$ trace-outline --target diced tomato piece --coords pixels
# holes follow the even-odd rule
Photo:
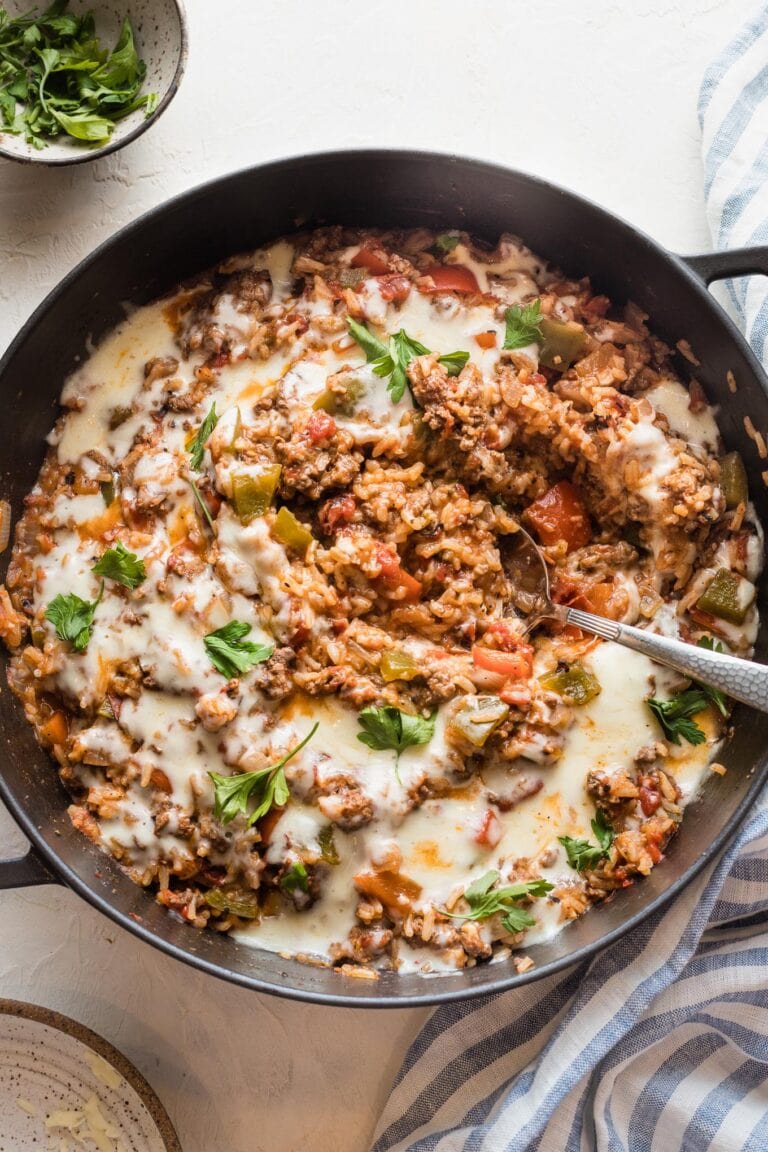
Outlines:
[[[311,415],[307,424],[307,432],[313,444],[317,444],[328,439],[335,434],[337,427],[336,423],[332,415],[322,410],[317,410]]]
[[[302,646],[307,640],[311,634],[311,629],[304,624],[300,624],[291,635],[289,641],[290,646],[296,650]]]
[[[642,810],[646,816],[650,816],[654,814],[658,808],[661,802],[661,797],[659,791],[648,783],[644,778],[639,789],[639,797]]]
[[[351,264],[352,267],[365,268],[370,271],[373,275],[386,275],[389,271],[389,266],[388,259],[385,252],[380,249],[376,249],[371,246],[363,245],[352,259]]]
[[[496,344],[496,332],[492,330],[487,331],[476,334],[474,338],[479,347],[486,349],[494,348]]]
[[[586,603],[586,610],[610,619],[619,620],[626,614],[629,603],[627,593],[625,589],[610,582],[602,582],[593,586],[585,593],[583,598]]]
[[[483,815],[479,828],[476,831],[473,840],[477,843],[491,848],[492,849],[496,847],[502,838],[502,826],[495,812],[488,808]]]
[[[421,597],[423,586],[419,581],[404,570],[401,566],[397,554],[387,547],[379,547],[377,554],[377,558],[380,568],[380,578],[390,589],[404,589],[403,601],[408,602],[417,602]]]
[[[68,722],[67,715],[62,710],[56,710],[51,715],[40,727],[40,733],[44,740],[52,745],[61,745],[65,744],[68,736]]]
[[[401,568],[398,555],[393,549],[382,546],[378,548],[376,557],[379,565],[381,578],[387,583],[397,585],[399,575]]]
[[[472,649],[473,662],[476,667],[509,680],[516,680],[527,679],[532,675],[533,661],[533,647],[528,644],[521,644],[515,652],[502,652],[475,645]]]
[[[381,276],[378,282],[380,295],[385,300],[395,302],[404,302],[408,297],[411,290],[412,284],[407,276],[398,274]]]
[[[597,319],[605,316],[610,306],[609,298],[605,296],[595,296],[583,303],[581,307],[583,313],[592,318]]]
[[[580,494],[574,485],[568,481],[560,481],[529,506],[524,515],[527,522],[537,534],[542,544],[552,545],[564,540],[568,551],[583,547],[591,540],[591,528],[588,514]]]
[[[648,842],[646,846],[649,854],[654,864],[658,864],[664,858],[660,847],[654,842]]]
[[[351,522],[354,517],[356,509],[355,498],[348,493],[341,496],[332,498],[324,504],[319,513],[320,522],[326,532],[331,533],[337,532],[338,528]]]
[[[421,598],[423,588],[422,583],[401,568],[398,584],[398,587],[404,590],[403,601],[411,603],[418,602]]]
[[[479,293],[480,289],[474,273],[463,265],[443,265],[437,264],[425,269],[425,276],[431,277],[434,287],[420,285],[420,290],[426,293],[452,291],[463,293]]]

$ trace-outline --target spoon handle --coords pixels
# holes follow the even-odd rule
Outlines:
[[[568,622],[590,633],[645,654],[654,661],[671,667],[695,680],[716,688],[733,698],[764,712],[768,712],[768,666],[693,645],[610,620],[576,609],[567,609],[563,616]]]

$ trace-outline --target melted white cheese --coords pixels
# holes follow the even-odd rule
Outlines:
[[[665,379],[645,394],[656,410],[666,417],[672,432],[690,443],[704,447],[711,451],[716,451],[719,441],[719,432],[716,421],[716,410],[708,405],[703,406],[699,412],[691,412],[689,392],[681,382],[673,379]]]
[[[145,384],[144,363],[157,356],[180,359],[174,377],[185,387],[193,381],[203,355],[182,358],[164,302],[138,310],[111,334],[67,382],[63,401],[74,409],[51,436],[61,462],[80,464],[86,476],[95,477],[100,466],[83,454],[97,450],[116,468],[154,417],[162,430],[157,444],[144,445],[124,497],[163,501],[164,512],[147,533],[129,531],[100,495],[59,495],[48,512],[48,526],[57,530],[51,550],[36,557],[36,601],[39,608],[61,593],[95,601],[101,584],[92,571],[109,528],[146,563],[147,580],[134,592],[107,586],[87,649],[67,656],[52,679],[71,702],[102,708],[100,720],[81,734],[87,762],[95,767],[106,758],[132,776],[128,793],[100,818],[102,840],[135,866],[183,859],[187,849],[179,823],[211,807],[210,773],[257,770],[277,761],[318,725],[314,738],[285,768],[292,798],[273,828],[265,859],[274,867],[318,851],[339,778],[371,804],[374,819],[353,830],[333,829],[339,864],[321,866],[320,896],[310,910],[287,909],[238,932],[239,939],[271,950],[328,957],[357,924],[354,877],[399,849],[402,874],[420,887],[414,911],[443,906],[463,887],[490,869],[510,870],[516,861],[550,860],[536,869],[556,885],[572,880],[558,836],[590,837],[594,806],[584,788],[589,771],[632,770],[637,749],[661,737],[643,699],[660,686],[660,672],[644,656],[601,643],[583,660],[604,686],[601,695],[575,712],[561,758],[551,765],[532,734],[528,759],[486,768],[480,781],[455,772],[463,762],[447,738],[445,708],[439,711],[430,743],[403,752],[375,751],[360,743],[357,710],[333,697],[275,704],[254,688],[255,674],[245,675],[234,698],[225,694],[226,680],[210,661],[203,640],[232,618],[249,623],[251,641],[290,640],[294,609],[312,626],[315,613],[296,586],[288,553],[271,534],[274,512],[243,525],[225,502],[215,519],[216,562],[189,580],[166,570],[169,550],[185,539],[197,516],[187,478],[189,434],[215,402],[219,418],[205,457],[215,461],[218,491],[231,495],[232,447],[237,429],[254,423],[253,403],[273,395],[280,420],[311,412],[332,373],[348,377],[350,402],[333,419],[359,445],[410,437],[413,405],[408,389],[396,404],[358,346],[330,324],[327,300],[292,300],[294,247],[282,241],[230,265],[269,272],[273,305],[286,303],[310,323],[307,332],[280,345],[266,360],[251,357],[251,323],[229,294],[219,296],[209,319],[226,331],[239,359],[215,370],[213,384],[193,413],[168,411],[167,377]],[[506,329],[498,299],[468,306],[455,295],[410,293],[403,303],[385,301],[376,278],[367,279],[358,293],[368,321],[382,341],[402,329],[437,355],[464,350],[487,380],[498,365]],[[665,498],[664,485],[678,458],[652,415],[626,428],[615,450],[618,466],[635,459],[642,473],[636,492],[648,503],[650,519]],[[484,293],[503,280],[503,303],[527,297],[548,279],[535,255],[514,244],[498,264],[480,263],[460,244],[448,260],[471,269]],[[710,448],[719,440],[712,410],[692,415],[684,387],[669,379],[648,394],[678,436]],[[689,798],[713,750],[712,744],[672,748],[665,765]],[[137,665],[145,683],[138,699],[123,699],[116,723],[103,709],[108,674],[125,663]],[[438,971],[445,966],[439,951],[399,941],[400,970]],[[563,926],[556,903],[542,900],[531,906],[537,921],[527,940],[547,939]],[[488,795],[522,779],[543,786],[504,813]],[[167,780],[168,819],[157,832],[157,768]],[[748,573],[754,581],[762,563],[760,530],[748,546]],[[664,605],[654,623],[664,633],[678,632],[673,609]],[[637,613],[638,589],[627,572],[628,618]],[[226,864],[229,850],[203,840],[212,861]],[[84,766],[80,779],[96,789],[104,779]],[[435,795],[413,808],[411,795],[432,785]],[[739,640],[757,630],[757,613],[752,607]],[[403,646],[418,656],[426,643],[415,636]],[[481,348],[475,337],[492,333],[493,347]],[[217,728],[217,704],[228,714]],[[230,852],[249,858],[249,845]]]

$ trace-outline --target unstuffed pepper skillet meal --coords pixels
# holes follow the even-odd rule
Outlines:
[[[438,973],[505,958],[521,972],[532,965],[525,949],[658,866],[704,773],[714,771],[729,712],[727,699],[640,656],[550,620],[529,630],[509,556],[522,525],[544,549],[554,600],[688,641],[749,657],[758,628],[755,588],[764,549],[740,456],[724,452],[713,411],[695,377],[695,355],[683,342],[673,351],[652,334],[637,306],[615,307],[585,280],[568,280],[507,234],[492,251],[462,232],[348,230],[335,226],[296,236],[228,261],[162,300],[133,312],[69,377],[45,462],[17,528],[6,588],[0,585],[0,633],[13,654],[9,682],[72,796],[70,819],[172,912],[195,926],[366,979],[385,971]]]

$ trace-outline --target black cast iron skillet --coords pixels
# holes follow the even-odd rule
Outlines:
[[[768,524],[768,491],[761,478],[762,464],[742,425],[747,412],[757,428],[768,429],[768,397],[764,373],[741,335],[705,288],[712,279],[768,271],[768,247],[686,258],[671,255],[643,234],[590,202],[531,176],[470,160],[415,152],[364,151],[311,155],[245,170],[199,187],[149,212],[97,249],[53,291],[22,329],[0,365],[0,401],[8,426],[0,445],[0,497],[11,500],[16,519],[44,456],[44,438],[54,421],[62,383],[85,352],[88,338],[98,339],[124,317],[124,303],[145,303],[229,254],[249,249],[297,228],[325,223],[389,226],[463,227],[493,243],[503,230],[518,234],[536,251],[574,276],[591,275],[594,285],[617,302],[633,299],[650,314],[653,329],[673,343],[687,338],[702,362],[695,374],[720,410],[720,426],[728,449],[739,449],[747,463],[751,491],[763,523]],[[217,976],[263,991],[326,1004],[405,1007],[473,997],[532,981],[589,956],[637,924],[674,895],[718,851],[747,812],[765,776],[768,759],[768,717],[737,706],[732,733],[720,757],[728,770],[724,777],[709,774],[665,860],[650,876],[568,927],[550,942],[527,949],[536,966],[521,976],[503,962],[437,978],[385,975],[377,982],[355,980],[237,944],[224,936],[192,930],[158,905],[72,827],[66,814],[67,796],[47,755],[39,749],[16,701],[4,686],[0,692],[0,793],[33,846],[26,857],[0,863],[0,888],[61,881],[132,933],[178,959]],[[756,656],[767,660],[765,585],[759,589],[763,620]],[[739,385],[735,396],[726,387],[729,369]]]

